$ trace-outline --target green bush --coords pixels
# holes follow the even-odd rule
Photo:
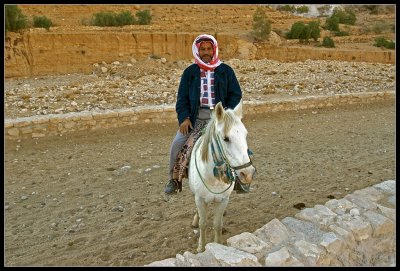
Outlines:
[[[307,13],[309,12],[309,8],[306,6],[300,6],[296,8],[296,12],[301,14],[303,13]]]
[[[139,18],[137,21],[130,11],[124,11],[119,13],[109,12],[102,12],[94,14],[91,24],[94,25],[103,27],[106,26],[117,26],[132,25],[139,24],[143,25],[150,24],[151,19],[150,10],[145,10],[143,11],[137,11],[135,15]]]
[[[324,28],[331,31],[339,31],[339,19],[340,18],[331,16],[327,18],[325,22]]]
[[[104,27],[105,26],[116,26],[116,23],[115,14],[111,12],[98,12],[100,13],[96,13],[93,15],[94,17],[92,24],[98,26]]]
[[[21,29],[23,29],[27,27],[27,17],[25,16],[17,5],[6,5],[4,6],[5,12],[5,28],[6,32],[8,31],[15,32]]]
[[[115,19],[116,19],[117,26],[130,25],[135,24],[135,19],[132,15],[130,11],[124,11],[116,15]]]
[[[253,15],[253,23],[252,27],[253,31],[252,34],[257,40],[261,40],[262,41],[267,39],[271,31],[271,23],[268,19],[264,9],[260,8],[262,7],[258,7]]]
[[[284,6],[279,5],[277,8],[277,10],[282,11],[291,12],[289,13],[293,13],[297,10],[296,9],[294,5],[282,5]]]
[[[308,25],[310,33],[310,38],[311,38],[315,41],[317,41],[320,36],[320,30],[319,25],[320,27],[320,22],[318,21],[310,21]]]
[[[326,29],[335,32],[340,35],[347,33],[345,32],[341,33],[339,28],[339,24],[354,25],[356,21],[356,17],[354,13],[350,10],[345,11],[338,8],[335,8],[331,16],[326,19],[324,27]]]
[[[375,41],[374,46],[379,47],[384,47],[388,49],[395,49],[395,42],[387,40],[383,37],[379,37],[375,39]]]
[[[319,21],[313,21],[308,24],[306,24],[303,22],[296,22],[292,25],[291,30],[287,33],[286,38],[291,39],[299,39],[301,43],[302,42],[304,41],[308,42],[308,39],[312,38],[315,42],[320,36]]]
[[[142,11],[138,11],[136,12],[136,16],[138,19],[138,24],[141,25],[149,25],[151,21],[152,17],[149,10],[144,10]]]
[[[102,12],[94,14],[94,19],[92,24],[98,26],[103,26],[101,27],[108,26],[117,26],[130,25],[135,23],[134,17],[132,15],[130,11],[124,11],[122,12],[117,14],[113,12]]]
[[[291,30],[286,34],[286,38],[289,39],[297,39],[299,38],[301,33],[305,27],[305,23],[303,22],[296,22],[291,26]]]
[[[34,27],[40,28],[44,28],[48,30],[49,30],[50,27],[54,25],[53,24],[52,21],[45,16],[34,16],[33,19],[33,23]]]
[[[330,5],[325,5],[317,7],[317,9],[319,13],[320,16],[325,16],[326,14],[330,9]]]
[[[336,17],[339,19],[339,23],[344,24],[350,25],[354,25],[356,21],[356,17],[354,13],[355,12],[349,11],[351,10],[345,11],[338,8],[335,8],[332,13],[331,17]]]
[[[323,39],[322,46],[325,47],[330,48],[334,48],[335,46],[334,41],[329,37],[324,37]]]

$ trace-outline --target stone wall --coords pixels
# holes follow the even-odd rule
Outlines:
[[[43,29],[32,29],[21,34],[9,32],[5,40],[5,78],[75,73],[88,73],[92,71],[94,63],[121,61],[130,61],[131,58],[142,59],[150,56],[163,57],[170,61],[186,59],[193,59],[191,45],[194,39],[199,33],[165,33],[118,31],[109,31],[100,29],[83,32],[48,32]],[[249,42],[239,39],[233,35],[221,33],[215,35],[218,40],[219,46],[220,58],[227,60],[231,58],[248,59],[259,59],[266,58],[283,62],[302,61],[309,59],[326,60],[355,61],[386,63],[395,64],[395,51],[377,49],[376,51],[366,53],[361,50],[341,50],[329,48],[316,48],[273,46],[266,44],[256,46]]]
[[[281,220],[274,219],[252,233],[245,232],[227,239],[227,246],[215,243],[208,243],[204,252],[196,254],[187,251],[175,257],[153,262],[145,266],[313,266],[396,266],[396,209],[396,180],[388,180],[381,183],[354,192],[339,200],[335,199],[330,200],[323,205],[317,205],[312,208],[306,208],[302,210],[293,217],[287,217]]]
[[[5,138],[10,139],[35,138],[50,136],[57,136],[76,131],[114,128],[132,125],[140,123],[171,123],[176,122],[176,114],[174,105],[166,105],[164,106],[142,106],[130,109],[112,110],[100,112],[83,112],[60,114],[41,115],[14,119],[5,119]],[[364,103],[385,100],[389,99],[394,101],[395,95],[395,91],[389,91],[385,92],[373,92],[346,94],[339,94],[331,96],[316,96],[294,97],[291,99],[273,99],[269,101],[252,102],[254,101],[245,102],[244,111],[245,115],[257,114],[265,112],[270,112],[294,110],[312,108],[320,108],[343,104]]]

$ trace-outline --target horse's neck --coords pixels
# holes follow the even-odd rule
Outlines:
[[[211,159],[215,159],[214,163],[215,162],[225,162],[225,160],[223,156],[223,152],[221,148],[222,148],[220,144],[217,142],[217,138],[215,137],[213,137],[211,142],[213,143],[214,153],[215,158],[212,156],[211,155]],[[211,143],[210,144],[211,147]]]
[[[214,166],[214,162],[212,154],[211,142],[214,140],[212,138],[210,142],[207,142],[208,153],[207,160],[205,161],[202,160],[203,166],[208,169],[209,169],[210,167],[211,171]],[[202,144],[206,144],[207,143],[203,141]],[[215,144],[214,142],[213,144]],[[203,147],[202,145],[201,147]]]
[[[199,145],[195,147],[196,152],[193,154],[197,157],[195,157],[197,160],[197,164],[203,168],[205,170],[202,172],[213,172],[214,166],[215,166],[212,154],[211,142],[212,140],[207,142],[202,138],[200,137],[197,143]],[[207,155],[207,159],[204,161],[202,158],[201,151],[203,148],[204,144],[207,144],[207,150],[208,148]],[[216,144],[214,143],[213,143],[214,145]]]
[[[200,146],[199,146],[200,150],[203,146],[201,146],[203,144],[207,144],[208,152],[207,160],[205,161],[201,159],[200,159],[205,173],[209,175],[207,176],[212,179],[214,178],[214,173],[213,175],[214,169],[215,165],[216,166],[213,156],[213,151],[211,146],[211,141],[214,146],[214,149],[217,153],[218,151],[217,150],[216,141],[214,137],[210,140],[210,142],[204,142],[203,139]],[[222,159],[219,154],[216,154],[216,158],[217,158],[219,162]],[[201,157],[200,154],[199,157]]]
[[[217,201],[227,197],[232,191],[232,189],[228,189],[233,185],[226,180],[226,176],[217,177],[214,175],[215,167],[218,165],[215,163],[221,162],[222,158],[220,155],[216,145],[216,140],[212,139],[214,145],[214,149],[216,154],[217,161],[214,161],[212,151],[211,142],[207,142],[208,156],[206,162],[201,159],[201,164],[198,169],[198,172],[201,176],[201,180],[207,188],[208,192],[206,192],[206,198],[209,200],[214,200],[218,199]],[[217,170],[219,174],[224,173],[219,170]],[[206,144],[206,142],[202,141],[201,144]],[[197,157],[198,158],[202,155],[198,154]],[[202,145],[198,147],[203,147]]]

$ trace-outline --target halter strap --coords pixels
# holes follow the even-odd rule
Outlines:
[[[216,140],[218,149],[221,156],[224,161],[228,166],[230,168],[234,170],[237,170],[242,169],[248,167],[252,165],[252,161],[249,155],[249,159],[250,161],[242,165],[236,166],[231,166],[228,160],[227,159],[222,147],[219,137],[218,135]]]
[[[252,165],[252,162],[250,158],[250,161],[247,163],[240,166],[235,166],[237,167],[229,166],[233,169],[236,170],[242,169],[248,167]]]
[[[196,153],[198,148],[199,148],[200,144],[197,144],[197,147],[195,144],[196,150],[195,148],[193,155],[194,153],[195,164],[197,172],[200,178],[204,185],[207,189],[207,190],[213,194],[221,194],[228,190],[232,185],[233,183],[232,181],[229,186],[224,190],[219,192],[215,192],[210,189],[206,184],[202,177],[197,165],[197,157]],[[203,142],[200,143],[203,144]]]

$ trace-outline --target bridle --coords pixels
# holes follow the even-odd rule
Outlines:
[[[226,156],[221,143],[220,138],[219,136],[216,136],[216,140],[218,151],[219,156],[221,157],[223,161],[222,161],[218,161],[215,154],[215,151],[213,143],[211,141],[211,146],[213,158],[215,165],[221,165],[221,162],[222,162],[222,165],[225,164],[227,165],[227,168],[234,172],[234,175],[237,176],[235,169],[236,170],[242,169],[252,165],[252,161],[250,156],[249,149],[248,152],[249,162],[246,163],[238,166],[231,166]],[[235,179],[231,180],[232,181]]]
[[[229,189],[232,185],[238,176],[236,170],[242,169],[253,165],[251,157],[252,153],[249,149],[247,150],[249,159],[249,162],[238,166],[231,166],[226,156],[222,145],[219,137],[217,134],[216,138],[214,137],[217,147],[218,154],[222,161],[217,158],[215,149],[214,147],[213,140],[211,140],[211,151],[214,163],[213,173],[215,177],[217,177],[222,180],[225,174],[228,178],[230,185],[226,189],[221,192],[215,192],[210,190],[205,183],[198,169],[196,155],[195,156],[195,165],[200,178],[205,186],[211,193],[215,194],[219,194],[223,193]],[[195,151],[196,151],[199,145],[198,145]]]

